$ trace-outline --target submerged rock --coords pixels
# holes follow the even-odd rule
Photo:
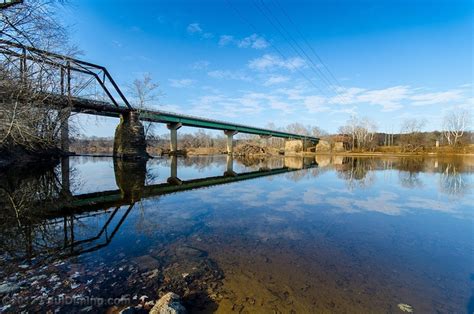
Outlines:
[[[20,289],[20,286],[16,284],[12,283],[5,283],[0,285],[0,294],[5,294],[9,293],[14,292]]]
[[[398,307],[401,311],[411,313],[413,312],[413,310],[412,306],[407,304],[401,303],[397,305],[399,306]]]
[[[172,292],[169,292],[162,297],[161,297],[151,310],[149,314],[183,314],[187,312],[183,305],[181,304],[180,297],[176,294]]]

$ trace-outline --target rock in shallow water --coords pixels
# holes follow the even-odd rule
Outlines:
[[[4,294],[14,292],[21,288],[19,287],[21,286],[16,285],[18,284],[10,283],[5,283],[0,285],[0,294]]]
[[[172,292],[169,292],[159,299],[155,306],[151,309],[150,314],[183,314],[187,313],[186,310],[180,301],[180,297],[176,294]]]

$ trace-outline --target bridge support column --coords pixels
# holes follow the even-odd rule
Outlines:
[[[177,130],[183,125],[180,123],[169,123],[168,122],[167,127],[170,131],[170,154],[176,154],[177,150],[178,152],[177,135]]]
[[[232,155],[233,153],[233,136],[238,133],[238,131],[232,130],[225,130],[224,133],[227,137],[227,154]]]
[[[143,125],[139,120],[139,113],[135,111],[129,111],[131,112],[124,113],[120,115],[120,122],[116,129],[115,134],[113,153],[114,157],[128,159],[137,159],[148,158],[149,156],[146,150],[146,139]]]
[[[71,195],[70,186],[70,168],[69,157],[63,157],[61,160],[61,193],[64,195],[70,196]]]
[[[233,177],[237,176],[237,172],[236,174],[233,170],[233,156],[232,154],[228,154],[227,156],[226,163],[226,171],[224,172],[224,176],[228,176]]]
[[[170,176],[167,180],[168,183],[175,185],[181,185],[182,183],[182,181],[178,178],[177,169],[178,168],[177,161],[177,156],[175,155],[171,155],[170,158]]]
[[[60,119],[61,123],[60,125],[60,129],[61,135],[60,133],[61,141],[61,150],[65,152],[69,152],[69,147],[70,149],[69,142],[69,122],[70,112],[71,114],[70,108],[66,108],[61,110],[60,109],[59,115],[60,113]]]
[[[146,165],[147,161],[143,159],[133,160],[118,159],[114,159],[114,171],[116,183],[120,190],[122,199],[130,202],[134,203],[140,200],[142,196],[142,192],[145,186],[146,172]]]

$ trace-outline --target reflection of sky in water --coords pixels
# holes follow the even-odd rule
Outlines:
[[[108,247],[94,254],[102,255],[119,251],[136,256],[159,241],[163,243],[184,236],[216,237],[222,240],[223,248],[234,239],[241,237],[255,239],[262,247],[276,245],[285,253],[285,245],[291,248],[294,261],[327,249],[345,252],[345,260],[333,261],[362,273],[367,273],[406,292],[406,297],[446,298],[466,304],[469,293],[469,275],[474,272],[473,239],[473,213],[472,172],[459,174],[462,178],[450,178],[441,170],[412,173],[391,168],[386,170],[370,170],[357,179],[329,165],[325,168],[311,169],[157,197],[138,202],[112,242]],[[94,162],[73,162],[72,166],[83,183],[79,192],[116,189],[112,163],[108,160]],[[210,161],[203,157],[178,162],[178,175],[182,180],[222,175],[226,168],[225,155]],[[153,177],[152,183],[165,182],[170,173],[168,159],[158,159],[150,162],[148,168]],[[87,225],[93,229],[105,222],[105,218],[89,218]],[[239,172],[256,170],[235,162],[234,171]],[[321,256],[312,259],[325,259]]]

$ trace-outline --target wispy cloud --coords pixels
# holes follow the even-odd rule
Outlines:
[[[257,71],[273,71],[279,69],[284,69],[292,71],[305,66],[305,61],[301,58],[297,57],[285,59],[283,59],[275,55],[270,54],[266,54],[261,57],[253,59],[249,61],[248,66],[251,69]]]
[[[278,84],[286,82],[290,79],[289,78],[288,76],[278,75],[272,75],[262,84],[265,86],[269,86]]]
[[[198,33],[202,33],[203,32],[202,28],[201,28],[199,23],[192,23],[187,26],[187,32],[190,34]]]
[[[240,80],[245,81],[251,81],[252,79],[251,77],[240,71],[219,70],[213,70],[215,71],[210,71],[207,73],[209,77],[220,79]]]
[[[230,35],[221,35],[218,43],[220,47],[221,46],[225,46],[229,44],[234,42],[234,37]]]
[[[186,29],[189,35],[198,35],[202,38],[204,38],[206,39],[214,37],[215,36],[211,33],[209,32],[204,32],[204,31],[199,23],[192,23],[188,25]]]
[[[170,86],[178,88],[188,87],[192,85],[195,81],[191,79],[170,79],[169,78]]]
[[[200,60],[195,62],[191,65],[192,69],[197,70],[207,69],[210,64],[210,62],[206,60]]]
[[[397,110],[407,106],[420,106],[450,104],[462,102],[467,103],[471,98],[467,94],[467,89],[458,88],[446,91],[432,92],[425,92],[425,89],[421,88],[412,87],[408,85],[399,85],[397,86],[389,87],[382,89],[368,89],[353,87],[338,89],[340,97],[333,97],[327,101],[332,104],[342,103],[343,104],[365,104],[381,106],[383,111],[388,112]]]
[[[234,36],[230,35],[221,35],[218,43],[220,46],[224,46],[232,44],[235,45],[240,48],[244,48],[263,49],[269,46],[269,44],[265,38],[255,33],[247,37],[240,39],[236,39]]]

